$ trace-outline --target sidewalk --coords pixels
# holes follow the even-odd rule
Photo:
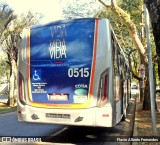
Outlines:
[[[4,85],[0,85],[0,105],[2,103],[6,103],[8,99],[8,98],[7,94],[8,90],[7,84],[2,84]]]
[[[152,131],[152,124],[151,111],[142,110],[142,101],[141,103],[138,97],[137,100],[136,107],[135,118],[133,134],[134,137],[142,137],[153,136]],[[160,138],[160,96],[157,96],[156,99],[158,111],[156,113],[156,120],[157,134]],[[132,145],[151,145],[154,143],[152,142],[133,142]],[[160,144],[160,142],[157,142],[157,144]]]
[[[6,95],[2,95],[4,96],[0,96],[0,103],[6,103],[8,99],[8,96]]]

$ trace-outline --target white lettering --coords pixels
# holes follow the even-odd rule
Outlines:
[[[78,76],[83,77],[89,77],[89,68],[70,68],[68,71],[68,76],[71,77],[80,77]]]
[[[62,41],[58,40],[54,41],[51,41],[50,44],[49,50],[51,59],[52,59],[66,58],[66,46],[64,38]]]
[[[77,84],[76,83],[75,88],[87,88],[89,87],[85,84]]]
[[[57,37],[55,38],[64,38],[66,35],[66,30],[65,25],[55,25],[57,26],[52,26],[50,27],[51,37],[53,38]]]
[[[127,138],[117,138],[118,143],[119,142],[123,142],[127,141]]]

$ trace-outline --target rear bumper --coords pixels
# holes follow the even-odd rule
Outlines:
[[[83,126],[93,126],[110,127],[114,126],[113,124],[112,111],[111,107],[107,106],[100,108],[96,107],[84,109],[56,109],[38,108],[26,105],[18,104],[18,120],[22,122],[30,122],[39,123],[58,124],[68,125]],[[57,114],[62,116],[63,115],[69,115],[70,117],[71,118],[65,117],[61,118],[61,117],[56,118],[56,117],[46,115],[47,113],[50,114]]]

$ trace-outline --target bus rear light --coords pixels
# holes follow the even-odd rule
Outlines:
[[[106,79],[104,81],[103,92],[102,101],[106,100],[107,98],[107,93],[108,79],[108,75],[106,75],[104,79]]]
[[[25,102],[24,97],[24,83],[22,75],[19,75],[19,98],[20,102],[24,104],[24,100]]]
[[[102,74],[100,78],[99,88],[98,97],[99,97],[97,102],[97,106],[100,107],[104,106],[107,102],[108,101],[108,97],[109,85],[109,79],[108,70],[109,69],[105,70]]]
[[[19,98],[21,101],[23,97],[22,88],[22,80],[20,76],[19,81]]]
[[[16,111],[20,114],[23,112],[20,111]]]
[[[102,114],[102,117],[109,117],[109,114]]]

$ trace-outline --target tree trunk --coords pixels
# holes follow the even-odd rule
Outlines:
[[[12,107],[17,105],[17,100],[16,85],[16,78],[17,66],[15,61],[14,58],[11,62],[10,72],[9,87],[9,94],[8,103],[7,104]]]
[[[145,85],[144,90],[144,96],[143,105],[142,109],[145,110],[150,110],[151,109],[150,102],[150,91],[149,78],[149,74],[148,65],[145,65],[145,74],[144,87]]]
[[[142,109],[145,110],[150,110],[151,109],[150,102],[150,91],[149,80],[148,78],[145,82],[145,91],[144,89],[145,98],[143,102],[143,106]]]
[[[146,76],[144,82],[145,80],[144,84],[145,82],[144,94],[144,98],[143,105],[142,109],[145,110],[151,110],[150,95],[150,91],[149,76],[149,72],[148,68],[147,66],[144,67],[147,67],[147,68],[145,68],[145,74]],[[157,108],[156,99],[154,99],[155,101],[155,108],[157,111]],[[154,74],[155,76],[155,72],[153,72]],[[156,98],[156,97],[155,95],[154,98]]]
[[[7,104],[12,107],[17,105],[17,94],[16,89],[17,83],[16,85],[17,80],[16,82],[17,76],[16,78],[17,72],[17,59],[18,53],[16,52],[18,52],[16,47],[13,46],[10,50],[9,48],[8,56],[8,60],[9,60],[8,64],[10,65],[10,72],[9,87],[9,96]]]
[[[12,107],[14,106],[14,90],[15,84],[14,86],[15,79],[14,74],[12,68],[11,71],[11,75],[9,81],[9,92],[8,105]]]

